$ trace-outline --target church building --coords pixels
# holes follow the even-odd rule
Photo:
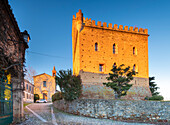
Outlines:
[[[52,76],[45,73],[40,74],[35,76],[33,76],[34,80],[34,94],[38,94],[39,95],[40,99],[46,99],[48,101],[52,101],[52,96],[56,91],[56,85],[55,80],[56,72],[55,67],[54,65],[52,72]]]
[[[73,75],[80,75],[82,80],[83,88],[83,98],[89,98],[96,99],[94,98],[114,99],[114,91],[107,87],[103,86],[103,82],[109,82],[105,79],[111,71],[113,65],[119,66],[123,63],[126,67],[129,66],[138,73],[131,82],[133,85],[125,97],[121,98],[126,99],[138,100],[143,99],[147,96],[152,96],[149,87],[149,79],[148,56],[148,29],[139,28],[135,27],[130,27],[116,24],[112,25],[111,23],[107,24],[106,22],[101,23],[101,21],[96,22],[93,20],[83,17],[83,13],[80,9],[73,17],[72,22],[72,43],[73,65]]]

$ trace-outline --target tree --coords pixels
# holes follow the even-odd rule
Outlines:
[[[25,79],[29,81],[29,82],[33,84],[34,80],[33,82],[33,75],[34,77],[37,73],[35,69],[32,68],[34,67],[28,66],[28,68],[26,70],[26,74]]]
[[[61,91],[64,99],[68,101],[71,101],[80,97],[82,90],[82,86],[80,76],[78,76],[72,75],[72,73],[71,69],[66,71],[65,70],[61,70],[58,72],[57,73],[56,80],[56,84],[59,85]]]
[[[157,92],[157,89],[159,89],[159,87],[157,87],[157,84],[154,84],[156,83],[152,81],[155,80],[155,77],[149,77],[149,87],[152,94],[152,96],[159,95],[159,92]]]
[[[131,70],[129,66],[124,68],[123,69],[124,65],[123,63],[122,65],[121,65],[118,67],[114,65],[113,64],[113,68],[110,70],[114,73],[109,73],[109,77],[105,78],[110,81],[106,83],[103,83],[104,85],[113,89],[115,93],[115,99],[119,98],[120,100],[121,96],[125,96],[126,95],[128,90],[132,87],[132,84],[129,84],[130,81],[133,80],[133,75],[137,75],[135,74],[138,73],[133,70]]]
[[[38,94],[34,94],[34,102],[35,104],[36,100],[39,100],[39,95]]]

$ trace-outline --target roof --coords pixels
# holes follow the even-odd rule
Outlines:
[[[26,79],[24,79],[24,82],[26,82],[34,86],[34,84],[33,84]]]
[[[52,77],[52,76],[46,73],[43,73],[38,75],[32,76],[35,77],[42,75],[46,75],[45,74],[51,77]]]

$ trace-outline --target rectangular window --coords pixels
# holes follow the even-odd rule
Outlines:
[[[29,86],[30,88],[29,87],[30,90],[30,94],[31,92],[31,86]]]
[[[43,81],[43,87],[46,87],[46,81]]]
[[[99,71],[101,72],[105,71],[103,69],[104,64],[99,64]]]
[[[28,91],[28,84],[26,86]]]
[[[25,92],[23,92],[23,98],[25,98]]]

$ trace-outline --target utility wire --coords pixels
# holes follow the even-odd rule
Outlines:
[[[27,49],[27,53],[31,53],[43,56],[52,57],[57,58],[68,59],[68,57],[64,57],[51,55],[37,52],[29,51]]]

